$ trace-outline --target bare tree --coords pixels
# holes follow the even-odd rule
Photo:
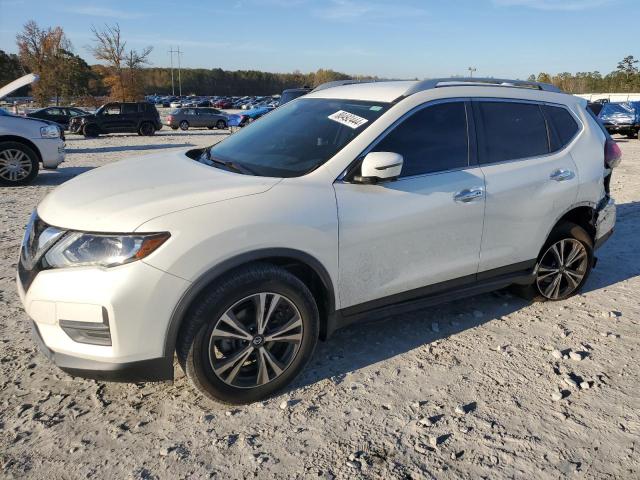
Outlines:
[[[122,38],[119,25],[107,26],[100,30],[93,26],[91,30],[94,36],[94,45],[88,48],[95,58],[104,62],[111,74],[104,80],[111,89],[111,96],[122,100],[135,99],[142,93],[142,87],[140,75],[143,66],[149,63],[148,57],[154,47],[148,46],[140,52],[132,49],[127,52],[126,43]]]
[[[52,96],[56,96],[56,102],[63,89],[64,75],[71,46],[61,27],[44,29],[39,27],[33,19],[24,25],[23,31],[16,36],[20,62],[32,72],[40,75],[40,80],[33,88],[34,96],[41,105],[47,104]]]

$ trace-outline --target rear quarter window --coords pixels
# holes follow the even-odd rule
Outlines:
[[[579,125],[571,114],[565,108],[546,105],[542,107],[550,125],[550,135],[551,151],[556,151],[562,149],[572,140],[579,130]]]

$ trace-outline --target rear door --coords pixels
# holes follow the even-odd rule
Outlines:
[[[479,161],[486,180],[486,209],[482,239],[479,273],[500,268],[502,273],[528,268],[537,257],[551,229],[560,216],[574,203],[577,196],[578,182],[576,166],[569,151],[566,147],[578,133],[578,124],[572,115],[565,108],[518,100],[477,99],[473,103],[477,129]],[[565,123],[561,134],[551,123],[555,117],[563,118]]]
[[[139,126],[139,123],[142,118],[144,114],[144,105],[135,103],[122,103],[122,112],[121,131],[126,132],[132,132],[137,130]]]
[[[484,209],[484,177],[476,163],[473,145],[474,134],[468,123],[471,105],[463,100],[429,103],[409,115],[374,145],[370,151],[386,151],[401,154],[404,160],[401,176],[397,181],[368,185],[337,181],[334,185],[338,205],[339,227],[339,259],[341,306],[348,307],[376,300],[387,302],[392,295],[420,296],[453,286],[451,280],[461,283],[474,281],[478,266]]]

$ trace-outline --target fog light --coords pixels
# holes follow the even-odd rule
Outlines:
[[[104,307],[102,310],[103,318],[103,323],[75,321],[60,319],[59,324],[63,331],[74,341],[80,343],[105,346],[111,346],[112,344],[107,311]]]

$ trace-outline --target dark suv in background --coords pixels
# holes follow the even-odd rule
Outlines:
[[[72,118],[69,125],[69,130],[73,133],[82,134],[86,137],[95,137],[101,134],[118,133],[137,133],[144,136],[150,136],[162,128],[158,111],[153,104],[145,102],[117,103],[104,104],[95,113]]]

